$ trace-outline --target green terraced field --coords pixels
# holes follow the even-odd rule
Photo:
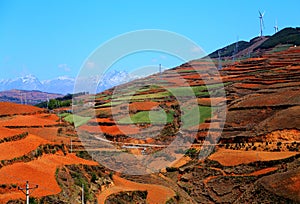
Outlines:
[[[183,112],[184,112],[181,118],[183,124],[183,128],[188,128],[202,123],[207,119],[211,117],[211,111],[212,111],[211,107],[205,106],[200,106],[196,107],[188,108],[183,108]],[[199,115],[198,116],[194,113],[198,111],[199,113]]]
[[[87,123],[91,118],[92,117],[84,117],[72,114],[69,114],[65,116],[64,119],[66,121],[70,123],[75,125],[75,127],[78,127],[82,125]]]
[[[159,111],[142,111],[135,114],[134,115],[123,118],[118,121],[119,124],[139,124],[143,123],[162,124],[169,123],[173,122],[174,116],[173,118],[174,113],[173,111],[169,111],[167,114],[165,111],[161,110]]]

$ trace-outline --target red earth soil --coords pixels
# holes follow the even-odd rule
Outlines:
[[[0,140],[5,138],[9,138],[20,134],[24,132],[23,131],[15,130],[7,128],[1,127],[0,128]]]
[[[43,117],[38,115],[19,115],[17,116],[13,116],[12,118],[3,120],[0,120],[0,126],[24,126],[28,127],[37,126],[42,126],[42,127],[46,125],[55,125],[59,123],[55,121],[53,121],[53,118],[55,118],[55,116],[51,116],[50,118]]]
[[[159,204],[166,203],[166,201],[175,195],[174,191],[164,186],[151,184],[143,184],[130,181],[114,175],[113,179],[115,186],[112,187],[107,189],[99,194],[98,199],[98,203],[103,204],[109,195],[121,192],[132,191],[140,190],[141,191],[146,191],[148,192],[147,199],[147,203],[155,204]]]
[[[287,158],[293,156],[297,154],[297,152],[275,152],[255,151],[249,151],[235,150],[223,149],[219,149],[217,152],[209,156],[209,159],[217,161],[224,166],[235,166],[241,164],[245,164],[257,161],[264,161],[277,160]]]
[[[49,141],[43,139],[37,136],[33,135],[29,135],[25,138],[20,140],[2,143],[0,145],[0,152],[1,152],[0,156],[0,160],[9,160],[18,157],[20,157],[34,150],[39,146],[43,144],[49,144]]]
[[[76,157],[75,154],[69,154],[65,156],[62,153],[54,155],[45,155],[41,157],[36,160],[25,163],[21,162],[19,163],[15,163],[11,165],[2,167],[0,170],[0,184],[16,184],[19,186],[23,186],[27,180],[31,186],[38,184],[39,186],[31,195],[34,197],[40,197],[50,195],[58,194],[61,190],[55,178],[55,173],[56,169],[64,165],[78,164],[93,165],[98,165],[98,163],[91,161],[89,161]],[[16,190],[13,192],[9,192],[0,194],[0,203],[5,203],[11,199],[24,199],[24,194],[20,191]]]
[[[111,135],[121,135],[136,134],[140,132],[138,127],[133,126],[129,125],[125,125],[101,126],[92,126],[84,125],[79,127],[81,128],[79,129],[92,133],[105,133]]]
[[[154,108],[158,106],[160,104],[156,102],[152,102],[150,101],[148,102],[134,102],[130,104],[129,105],[129,110],[136,111],[149,111]]]
[[[0,115],[6,115],[23,114],[31,114],[39,112],[43,112],[45,110],[34,106],[26,105],[17,104],[8,102],[0,102]]]
[[[56,143],[57,144],[61,144],[61,142],[66,143],[67,143],[71,140],[67,137],[58,136],[58,127],[45,127],[43,128],[20,128],[21,131],[27,132],[30,134],[32,134],[44,139],[50,142]]]

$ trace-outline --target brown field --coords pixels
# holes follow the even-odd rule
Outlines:
[[[275,152],[255,151],[246,151],[236,150],[222,149],[218,149],[218,151],[210,156],[209,155],[209,159],[217,161],[224,166],[235,166],[241,164],[246,164],[257,161],[264,161],[277,160],[287,158],[293,156],[297,154],[297,152]]]
[[[115,186],[112,187],[107,189],[99,194],[98,199],[98,203],[102,204],[105,203],[106,198],[110,195],[113,194],[126,191],[134,191],[138,190],[143,191],[147,191],[148,193],[147,198],[147,202],[152,204],[153,203],[158,204],[162,203],[162,204],[166,203],[167,200],[175,195],[174,191],[164,186],[159,185],[147,184],[143,184],[130,181],[122,178],[118,176],[114,175],[113,179]]]
[[[43,139],[37,136],[29,134],[26,138],[19,140],[10,142],[2,143],[0,145],[0,152],[1,152],[0,156],[0,160],[9,160],[18,157],[22,156],[34,150],[39,146],[43,144],[49,144],[49,141]]]
[[[16,184],[24,187],[25,181],[29,181],[30,185],[38,184],[39,188],[35,190],[32,194],[33,197],[42,197],[42,196],[58,194],[61,190],[55,178],[55,172],[57,168],[63,165],[79,164],[94,165],[98,165],[98,163],[92,161],[88,161],[77,157],[73,154],[69,154],[65,156],[62,153],[54,155],[45,155],[38,159],[30,162],[24,163],[17,163],[7,166],[2,167],[0,170],[0,184]],[[17,199],[24,198],[24,194],[20,191],[13,192],[3,192],[0,195],[0,202],[4,203],[11,199]]]
[[[0,115],[7,115],[24,114],[31,114],[39,112],[43,112],[45,110],[37,107],[25,105],[18,104],[6,102],[0,102]]]

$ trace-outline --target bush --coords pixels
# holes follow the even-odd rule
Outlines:
[[[96,179],[97,181],[97,176],[94,172],[92,173],[91,182],[95,183]]]

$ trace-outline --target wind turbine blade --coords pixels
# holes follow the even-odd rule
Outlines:
[[[261,18],[262,14],[260,11],[259,11],[258,11]]]

